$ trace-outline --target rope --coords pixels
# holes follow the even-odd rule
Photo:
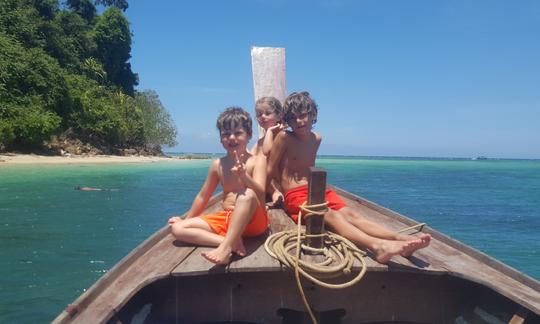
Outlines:
[[[410,230],[417,229],[418,232],[421,232],[423,228],[426,224],[427,223],[418,223],[418,224],[402,229],[396,232],[398,233],[402,233]]]
[[[349,287],[355,284],[361,280],[367,269],[366,263],[364,259],[365,253],[348,240],[334,233],[328,232],[320,234],[308,235],[302,231],[301,226],[302,212],[306,212],[306,215],[324,215],[327,210],[327,203],[306,206],[306,202],[300,206],[300,212],[298,216],[297,229],[276,233],[267,238],[265,244],[265,248],[268,253],[283,264],[290,268],[294,268],[296,281],[300,293],[305,307],[309,314],[313,323],[317,323],[316,319],[310,306],[307,300],[300,281],[300,274],[307,279],[316,284],[323,287],[333,289],[340,289]],[[350,275],[352,272],[352,267],[356,258],[361,264],[362,270],[353,278],[345,282],[336,284],[320,280],[334,278],[344,275]],[[300,259],[301,249],[321,253],[325,258],[321,262],[315,263],[305,261]],[[324,248],[318,249],[301,244],[301,241],[305,241],[309,237],[323,237]],[[318,211],[312,209],[321,207],[325,207],[324,210]]]

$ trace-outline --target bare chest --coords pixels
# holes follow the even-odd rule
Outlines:
[[[296,172],[307,170],[310,166],[314,166],[315,162],[316,155],[318,147],[317,143],[303,143],[296,141],[287,149],[287,153],[282,161],[285,165],[287,169]]]
[[[230,170],[235,166],[232,164],[225,164],[225,163],[221,165],[220,172],[220,178],[222,187],[225,194],[230,192],[237,193],[241,191],[246,188],[245,184],[243,183],[238,174]],[[246,163],[246,173],[251,176],[253,172],[253,167],[252,163]]]

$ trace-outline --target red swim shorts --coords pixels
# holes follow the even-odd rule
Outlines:
[[[252,237],[257,236],[263,234],[267,230],[268,224],[268,219],[266,211],[258,205],[256,210],[250,222],[246,227],[241,237]],[[221,236],[225,236],[227,232],[229,225],[229,219],[233,214],[233,210],[225,210],[223,211],[219,211],[215,213],[201,216],[201,220],[202,219],[207,222],[214,232]]]
[[[293,219],[295,223],[298,221],[299,206],[306,202],[308,198],[308,185],[304,185],[292,189],[286,192],[284,196],[284,201],[285,209],[288,215]],[[328,208],[335,210],[339,210],[346,206],[346,205],[336,192],[328,188],[325,193],[325,197],[328,204]]]

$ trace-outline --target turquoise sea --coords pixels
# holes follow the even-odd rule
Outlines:
[[[0,323],[23,323],[48,322],[133,248],[166,223],[168,216],[186,211],[204,179],[210,160],[178,160],[178,161],[141,164],[75,165],[0,165]],[[329,182],[421,222],[495,257],[536,279],[540,279],[540,160],[486,160],[343,157],[327,157],[318,158],[317,165],[327,170]],[[106,191],[74,191],[76,185],[111,189]]]

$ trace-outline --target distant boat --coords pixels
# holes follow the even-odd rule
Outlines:
[[[475,158],[472,158],[472,160],[485,160],[489,159],[485,156],[479,156]]]

